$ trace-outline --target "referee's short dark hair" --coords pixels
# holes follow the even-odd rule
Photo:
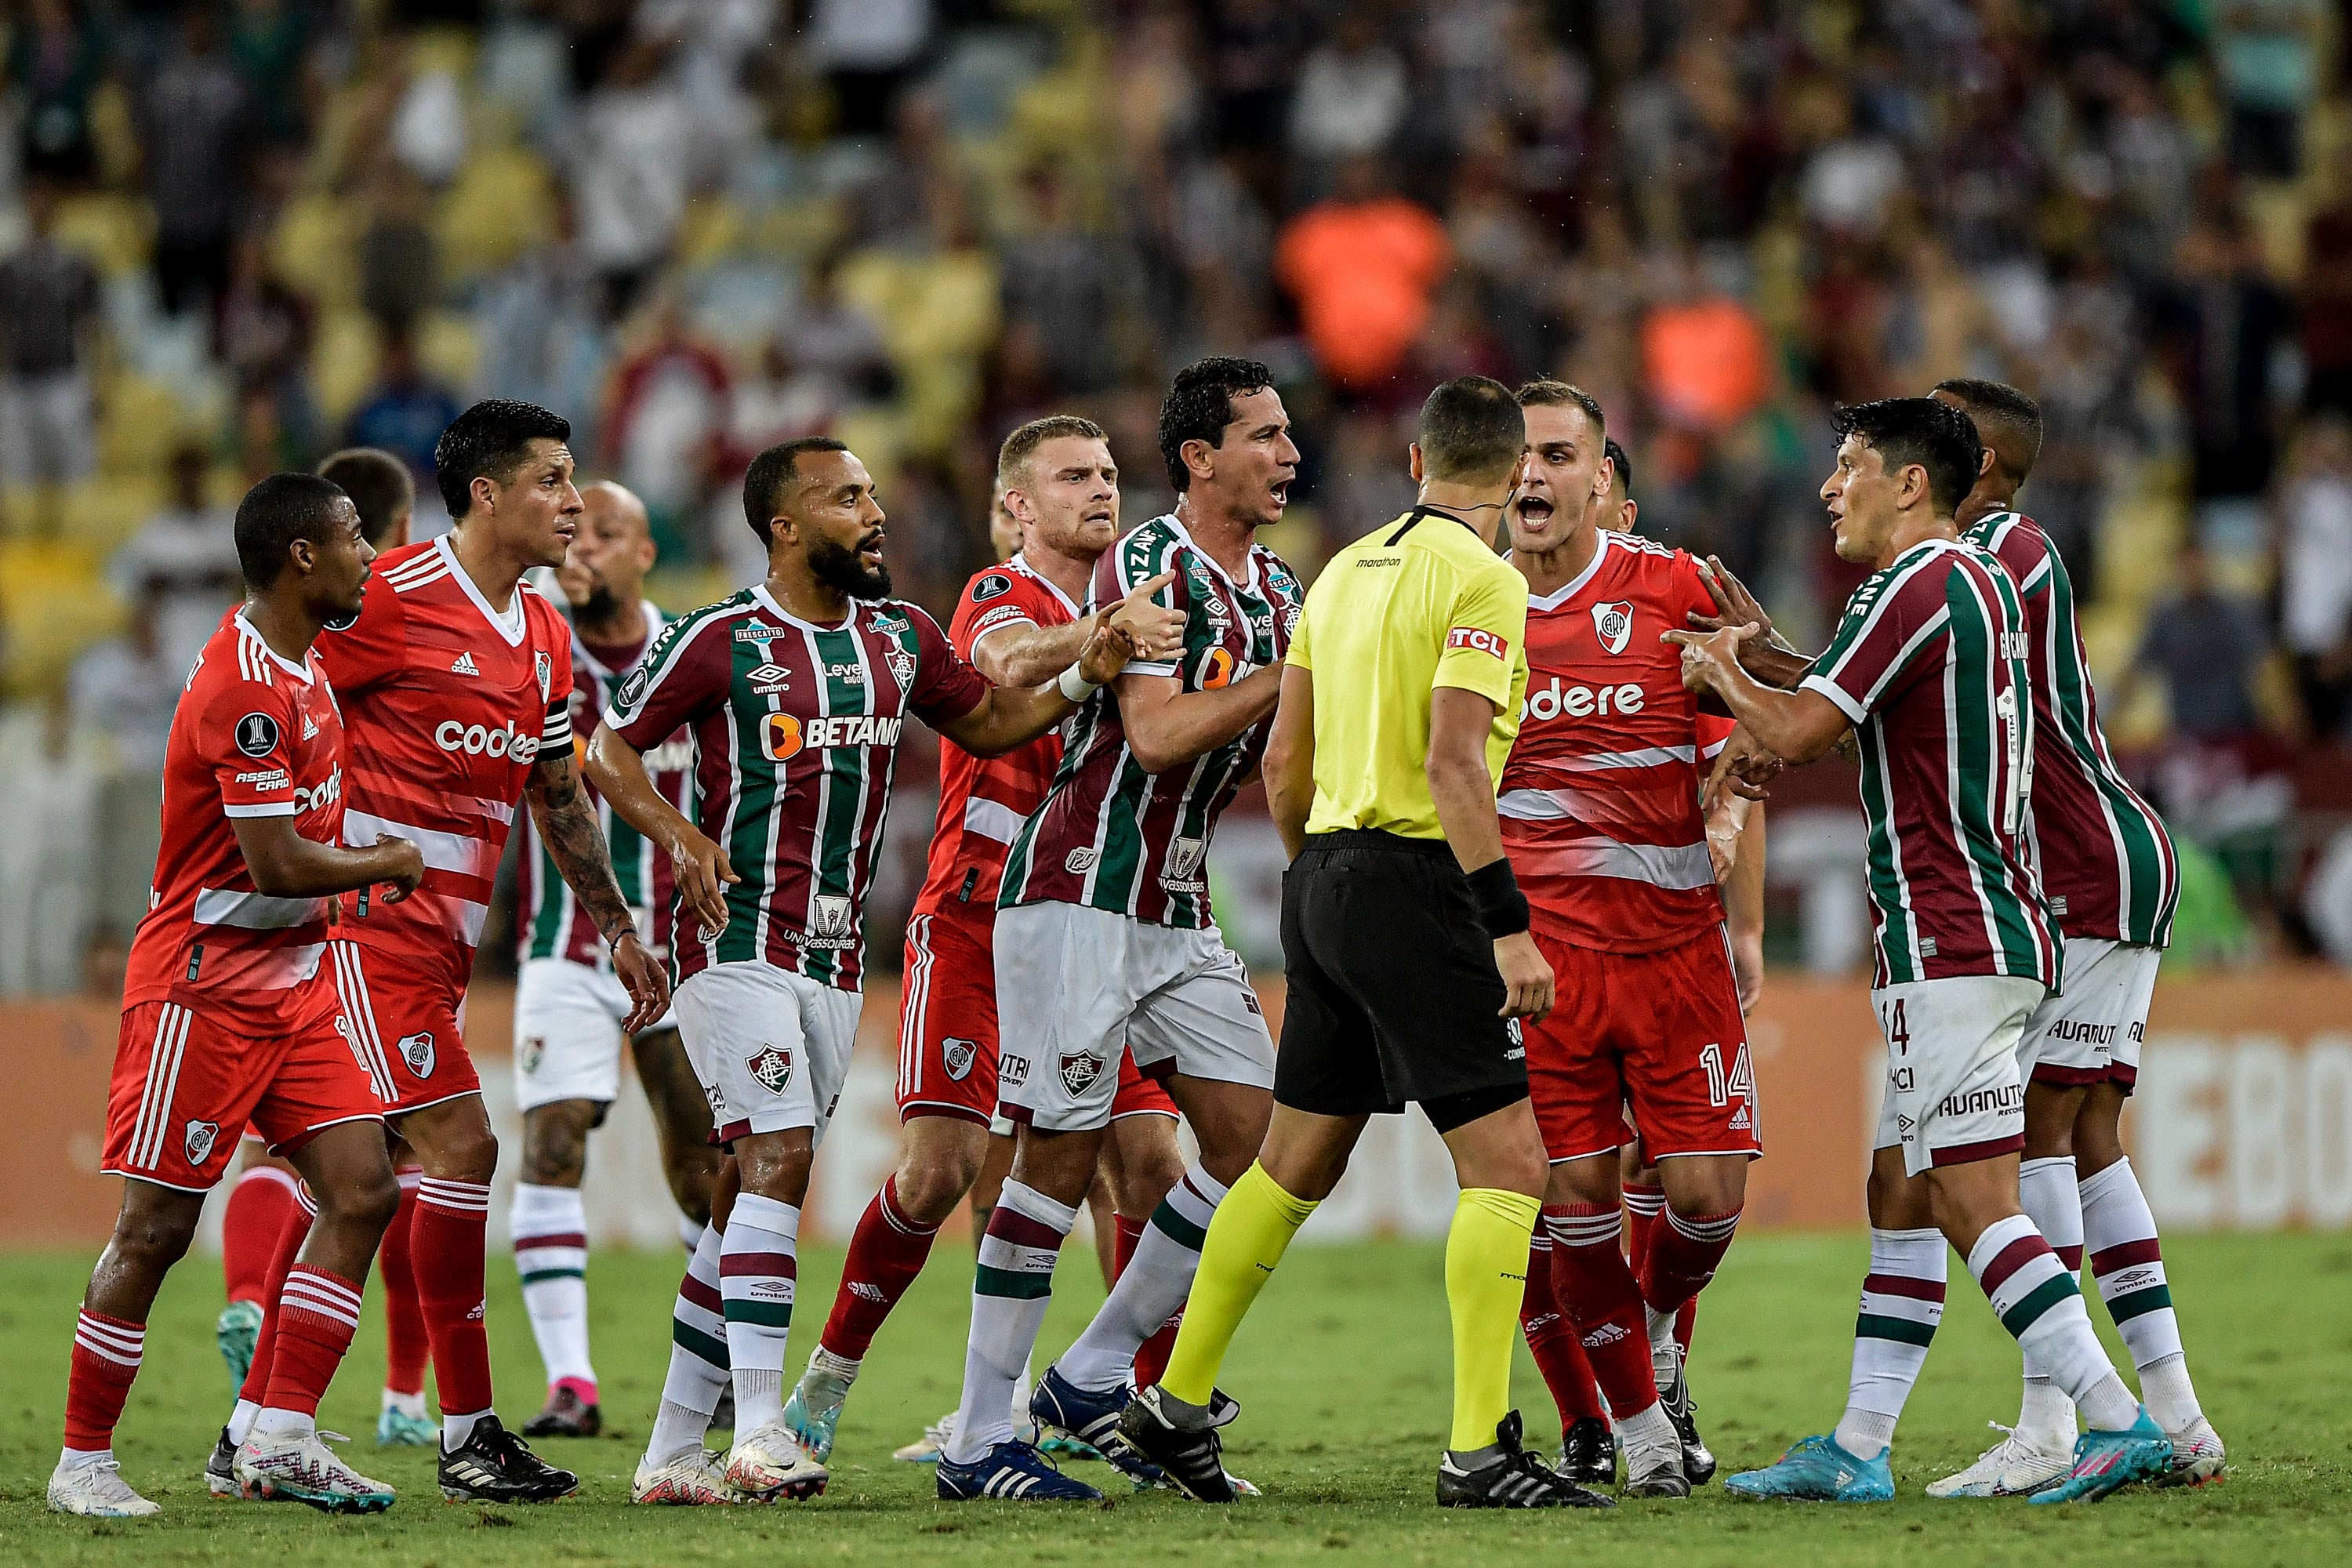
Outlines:
[[[336,502],[345,499],[345,492],[333,482],[315,475],[284,472],[266,477],[248,490],[236,510],[233,531],[241,574],[248,589],[257,592],[268,589],[288,564],[288,549],[299,539],[323,545],[336,519]]]
[[[355,447],[334,452],[319,466],[318,474],[341,489],[357,509],[363,535],[371,546],[381,546],[396,521],[413,511],[415,496],[414,480],[404,462],[393,454],[375,447]]]
[[[1853,435],[1878,451],[1888,472],[1916,463],[1927,472],[1933,513],[1949,517],[1975,484],[1981,464],[1982,445],[1975,426],[1967,414],[1931,396],[1884,399],[1837,407],[1832,415],[1832,429],[1841,441]]]
[[[1160,412],[1157,438],[1171,488],[1180,494],[1188,490],[1192,478],[1182,458],[1183,445],[1198,439],[1213,448],[1220,447],[1224,428],[1233,422],[1232,399],[1270,388],[1274,384],[1273,373],[1265,363],[1229,356],[1210,356],[1178,372]]]
[[[772,521],[778,510],[784,485],[794,476],[798,457],[809,452],[848,452],[847,444],[832,437],[810,436],[772,446],[757,455],[747,468],[742,486],[742,502],[748,525],[764,545],[772,542]]]
[[[488,477],[503,485],[527,458],[531,442],[541,438],[567,444],[572,437],[569,422],[560,415],[527,402],[494,398],[478,402],[462,412],[439,436],[434,454],[436,484],[452,521],[465,518],[471,506],[471,484],[476,478]]]
[[[1526,423],[1519,401],[1510,389],[1487,376],[1470,375],[1442,383],[1430,395],[1421,411],[1418,437],[1425,478],[1443,482],[1493,482],[1509,478],[1526,448]]]

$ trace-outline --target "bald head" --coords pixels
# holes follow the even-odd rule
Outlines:
[[[631,490],[611,480],[601,480],[580,488],[584,509],[558,580],[579,622],[592,626],[608,619],[623,606],[634,605],[641,597],[644,580],[656,557],[646,507]]]

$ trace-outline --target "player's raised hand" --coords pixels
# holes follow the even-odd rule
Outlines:
[[[425,870],[420,849],[411,841],[390,835],[378,835],[373,847],[387,858],[389,864],[386,873],[379,881],[381,901],[388,905],[402,902],[420,886]]]
[[[1136,657],[1150,659],[1171,658],[1181,649],[1187,616],[1184,612],[1157,604],[1153,596],[1172,583],[1174,573],[1162,573],[1137,585],[1122,601],[1100,614],[1103,622],[1123,629],[1132,640]]]
[[[1556,976],[1528,932],[1522,931],[1495,940],[1493,943],[1497,970],[1507,987],[1507,998],[1499,1015],[1506,1018],[1525,1018],[1539,1024],[1548,1016],[1554,1004]]]
[[[670,988],[667,969],[651,952],[635,931],[628,931],[612,946],[614,970],[632,999],[633,1008],[622,1026],[624,1033],[634,1035],[649,1027],[667,1012],[670,1003]]]
[[[1082,647],[1076,662],[1083,679],[1097,686],[1108,685],[1122,672],[1130,658],[1138,656],[1137,645],[1130,633],[1107,617],[1099,619]]]
[[[681,822],[675,832],[669,848],[680,895],[687,909],[696,916],[706,938],[725,930],[729,921],[725,887],[740,882],[722,847],[692,826]]]
[[[1738,668],[1740,646],[1759,634],[1759,626],[1753,623],[1728,625],[1709,632],[1670,629],[1660,634],[1661,640],[1678,645],[1682,650],[1681,676],[1685,689],[1696,693],[1727,687],[1733,672]]]

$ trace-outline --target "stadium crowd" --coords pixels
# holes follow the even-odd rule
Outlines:
[[[732,521],[744,464],[772,441],[824,431],[850,440],[880,475],[901,591],[940,610],[987,551],[988,480],[1003,434],[1043,412],[1087,414],[1109,430],[1133,522],[1168,504],[1150,430],[1170,373],[1204,352],[1246,353],[1275,366],[1305,458],[1288,516],[1265,542],[1304,571],[1412,499],[1397,457],[1426,389],[1450,375],[1569,374],[1601,397],[1633,460],[1643,531],[1726,561],[1810,647],[1856,579],[1833,558],[1815,493],[1833,405],[1981,374],[2032,390],[2052,432],[2026,501],[2068,557],[2112,731],[2210,874],[2190,866],[2184,946],[2352,948],[2352,854],[2328,840],[2352,693],[2352,154],[2341,16],[2322,0],[2217,5],[2189,0],[1469,0],[1418,6],[1056,0],[16,0],[0,12],[0,806],[17,827],[0,841],[0,990],[67,989],[108,972],[143,900],[162,739],[188,659],[236,589],[228,509],[251,479],[359,444],[394,451],[418,472],[420,538],[446,528],[427,482],[434,438],[475,397],[525,397],[568,416],[584,464],[646,498],[662,555],[652,595],[684,609],[757,574],[756,541]]]

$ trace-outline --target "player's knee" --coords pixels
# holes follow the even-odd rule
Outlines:
[[[961,1150],[909,1150],[897,1170],[893,1191],[898,1206],[908,1218],[919,1225],[935,1226],[948,1218],[974,1183],[982,1159],[976,1152],[967,1156]]]
[[[668,1150],[664,1156],[665,1177],[675,1204],[683,1215],[700,1223],[709,1223],[715,1163],[707,1149],[688,1149]]]
[[[365,1169],[316,1192],[321,1218],[380,1232],[389,1226],[398,1208],[402,1190],[388,1160],[378,1169]]]
[[[806,1195],[811,1164],[811,1150],[804,1141],[797,1143],[750,1148],[740,1142],[737,1151],[741,1191],[797,1206]]]
[[[1616,1160],[1604,1155],[1586,1159],[1566,1160],[1549,1166],[1544,1201],[1554,1205],[1611,1206],[1620,1203],[1620,1173]]]
[[[1723,1215],[1740,1208],[1744,1202],[1746,1161],[1710,1159],[1661,1161],[1660,1169],[1668,1207],[1685,1219]]]
[[[2109,1100],[2095,1091],[2083,1105],[2069,1131],[2071,1151],[2076,1159],[2078,1176],[2087,1176],[2123,1159],[2126,1153],[2120,1136],[2121,1096]]]
[[[175,1265],[187,1252],[194,1240],[200,1211],[148,1210],[136,1213],[126,1211],[119,1217],[111,1250],[122,1260],[151,1278]]]
[[[485,1121],[481,1125],[455,1131],[441,1139],[427,1163],[427,1173],[442,1180],[479,1184],[490,1183],[495,1173],[499,1151],[499,1140]]]

